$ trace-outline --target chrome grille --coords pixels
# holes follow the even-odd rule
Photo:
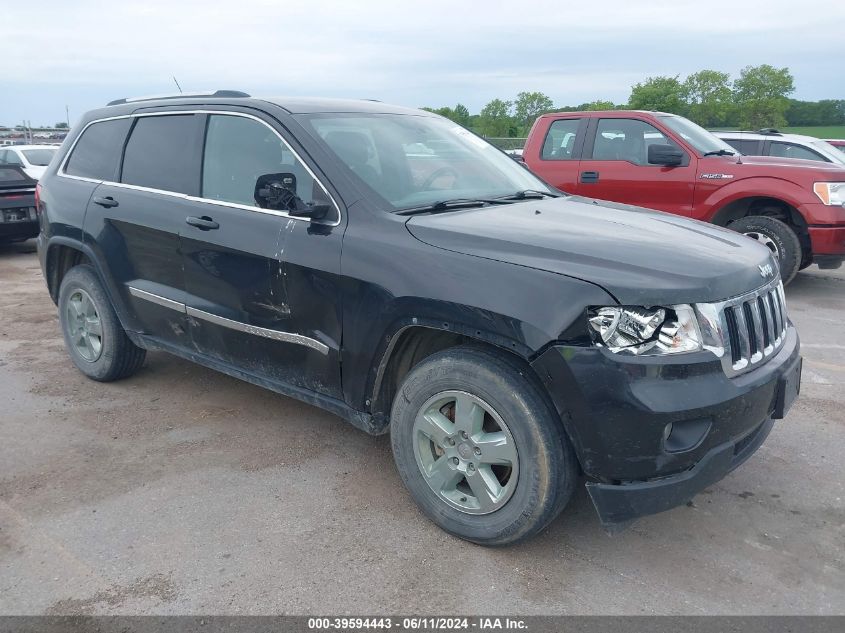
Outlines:
[[[708,348],[720,356],[725,373],[732,377],[749,371],[763,364],[784,345],[788,323],[783,285],[778,279],[753,292],[720,302],[707,304],[698,304],[696,308]]]

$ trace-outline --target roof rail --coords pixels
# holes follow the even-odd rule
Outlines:
[[[184,98],[201,97],[240,98],[250,97],[251,95],[241,91],[233,90],[218,90],[211,92],[199,92],[157,95],[124,98],[111,101],[106,106],[110,106],[138,102],[155,100]]]
[[[773,128],[763,128],[757,131],[757,133],[765,135],[783,135],[777,129]]]

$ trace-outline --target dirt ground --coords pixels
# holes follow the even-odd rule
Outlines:
[[[752,460],[684,507],[639,521],[628,531],[612,537],[603,532],[583,488],[555,524],[530,543],[505,549],[485,549],[450,537],[422,517],[397,478],[387,437],[372,438],[322,411],[161,353],[150,354],[143,370],[132,379],[107,385],[91,382],[74,369],[64,351],[55,310],[45,290],[32,243],[0,249],[0,614],[325,614],[329,613],[438,614],[845,614],[845,271],[807,270],[786,290],[790,313],[802,336],[805,368],[802,396]]]

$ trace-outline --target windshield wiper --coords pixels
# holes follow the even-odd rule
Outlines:
[[[703,156],[732,156],[736,154],[736,152],[731,151],[723,149],[711,151],[703,153]]]
[[[501,199],[484,199],[459,198],[455,199],[439,201],[416,207],[405,208],[396,212],[397,215],[411,215],[432,212],[437,212],[492,205],[502,204],[506,204],[506,201]]]
[[[526,189],[496,199],[499,200],[516,200],[539,199],[547,197],[559,197],[559,196],[550,192],[542,191],[538,190]]]

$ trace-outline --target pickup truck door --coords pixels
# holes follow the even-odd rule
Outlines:
[[[539,149],[539,159],[531,161],[531,170],[548,183],[561,190],[568,193],[576,193],[579,170],[579,162],[587,130],[588,119],[579,117],[562,117],[551,120],[545,132],[542,144]]]
[[[696,158],[653,125],[639,118],[593,118],[588,128],[584,150],[579,165],[579,173],[575,193],[589,197],[619,202],[688,216],[692,216],[696,170]],[[649,144],[667,144],[676,146],[683,151],[685,158],[681,165],[669,167],[649,164],[647,158]]]
[[[183,214],[182,248],[187,296],[186,307],[196,348],[201,353],[262,378],[335,398],[342,398],[340,375],[341,307],[338,285],[343,227],[335,205],[323,224],[289,216],[285,211],[258,207],[255,194],[258,176],[270,174],[293,174],[296,193],[303,201],[330,202],[330,196],[273,124],[253,114],[230,112],[218,114],[209,113],[205,133],[200,192],[192,213]]]

